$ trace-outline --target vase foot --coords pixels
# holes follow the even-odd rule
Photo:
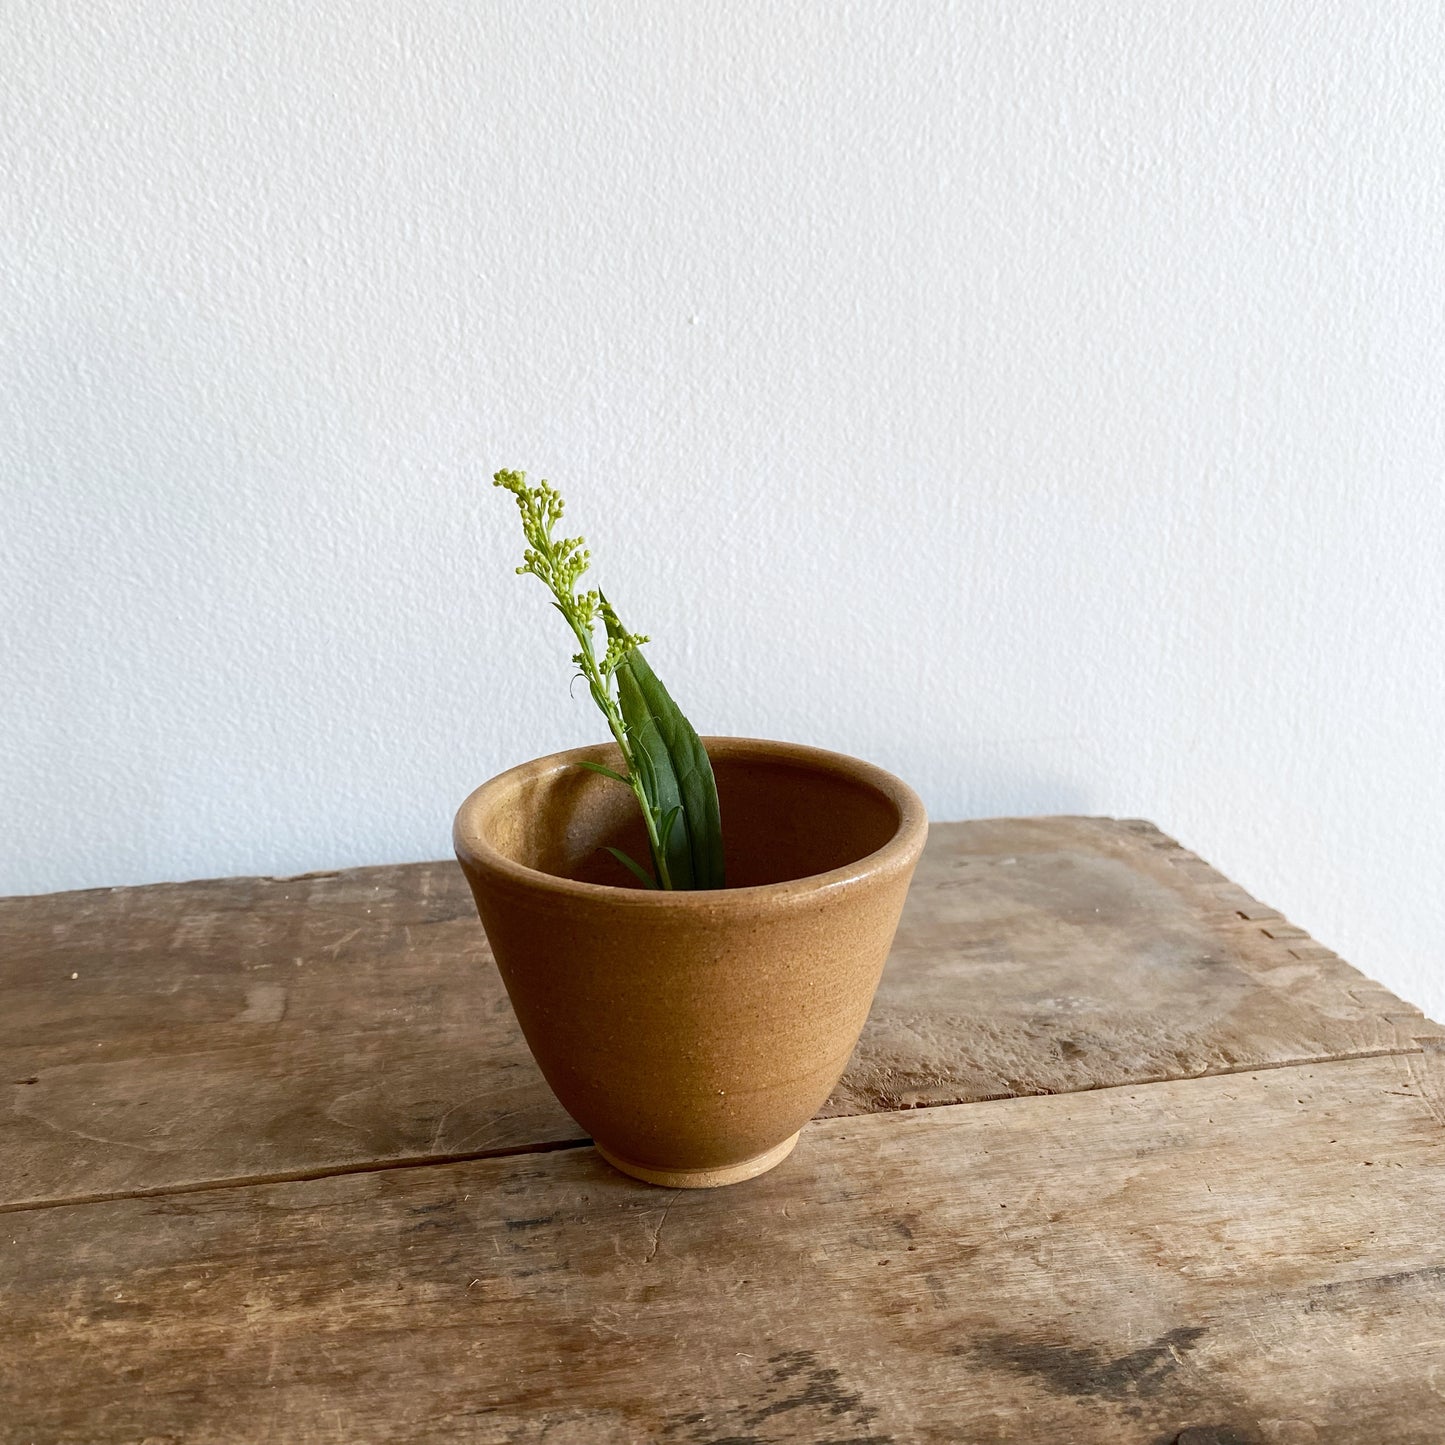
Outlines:
[[[599,1143],[595,1146],[605,1160],[620,1172],[648,1183],[676,1189],[717,1187],[737,1183],[758,1176],[779,1164],[792,1152],[801,1134],[796,1133],[778,1145],[741,1163],[714,1168],[680,1169],[658,1168],[629,1161],[615,1155]]]

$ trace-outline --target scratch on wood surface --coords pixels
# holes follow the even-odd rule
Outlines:
[[[653,1235],[649,1251],[644,1259],[644,1263],[649,1264],[653,1261],[658,1252],[663,1229],[669,1214],[675,1203],[676,1199],[669,1199],[662,1209],[660,1217]]]
[[[59,1124],[30,1107],[21,1108],[17,1098],[13,1112],[59,1135],[122,1148],[133,1149],[146,1154],[165,1153],[168,1147],[165,1143],[146,1144],[133,1139],[122,1139],[89,1131],[71,1124]]]
[[[486,1146],[499,1137],[498,1131],[501,1131],[500,1137],[505,1137],[504,1124],[521,1114],[521,1110],[507,1110],[490,1117],[483,1124],[452,1143],[451,1152],[466,1152]]]
[[[441,1139],[445,1131],[446,1125],[453,1113],[464,1107],[470,1100],[464,1098],[443,1111],[438,1118],[432,1137],[430,1146],[433,1151],[439,1149]]]
[[[617,1336],[627,1336],[631,1331],[621,1323],[622,1317],[621,1312],[613,1305],[601,1305],[595,1309],[588,1323],[588,1328],[591,1333],[599,1337],[604,1335]],[[610,1320],[603,1320],[603,1315],[610,1316]]]
[[[363,928],[357,927],[349,930],[334,942],[324,948],[333,958],[337,957],[341,948],[362,934]]]
[[[1399,1055],[1410,1082],[1414,1085],[1420,1098],[1438,1124],[1445,1128],[1445,1040],[1427,1037],[1419,1040],[1421,1053]]]
[[[212,912],[191,914],[181,919],[170,936],[170,947],[177,950],[186,949],[203,949],[209,944],[217,923],[217,915]]]
[[[456,1141],[448,1152],[464,1152],[478,1147],[477,1141],[493,1134],[507,1121],[517,1116],[518,1110],[506,1110],[490,1117]],[[439,1151],[449,1121],[454,1114],[487,1095],[473,1094],[464,1097],[443,1111],[436,1123],[430,1146],[433,1151]]]
[[[365,1126],[348,1119],[339,1112],[355,1094],[344,1095],[331,1101],[324,1109],[323,1116],[327,1121],[334,1123],[345,1129],[352,1131],[360,1135],[364,1135],[368,1132]]]

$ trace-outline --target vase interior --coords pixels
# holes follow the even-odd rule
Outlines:
[[[815,876],[854,865],[884,847],[898,832],[902,817],[898,802],[873,783],[825,763],[756,755],[708,744],[719,794],[727,886],[760,886]],[[635,798],[627,786],[574,764],[566,764],[522,778],[508,796],[498,798],[481,821],[488,843],[509,860],[539,872],[598,885],[634,888],[643,886],[605,849],[619,847],[651,872],[646,833]]]

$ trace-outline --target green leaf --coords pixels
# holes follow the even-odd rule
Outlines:
[[[614,770],[598,763],[587,760],[579,760],[577,765],[584,768],[619,782],[626,786],[631,787],[630,779]]]
[[[658,828],[660,846],[665,852],[672,830],[681,814],[681,807],[677,806],[669,810],[659,823]]]
[[[708,757],[698,735],[636,647],[622,658],[616,669],[619,702],[641,781],[655,817],[663,818],[675,807],[682,813],[671,827],[663,852],[673,888],[722,888],[724,884],[720,815],[714,776]],[[603,606],[609,637],[623,632],[610,607]]]
[[[636,769],[658,834],[656,853],[660,853],[665,866],[654,856],[659,875],[673,888],[689,889],[694,887],[685,807],[674,765],[656,722],[646,711],[629,666],[634,653],[618,669],[618,694]],[[666,815],[675,817],[664,843],[658,823]]]
[[[655,879],[646,872],[640,865],[621,849],[608,845],[604,845],[606,850],[631,871],[642,883],[647,888],[656,890],[659,886]]]

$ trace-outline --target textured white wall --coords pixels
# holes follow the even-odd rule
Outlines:
[[[1056,810],[1149,816],[1402,993],[1445,1015],[1445,786],[1440,751],[1445,623],[1445,135],[1440,7],[1336,0],[1111,6],[1043,0],[960,3],[282,3],[0,2],[0,454],[2,635],[0,893],[446,855],[451,811],[473,784],[513,761],[600,735],[584,697],[568,702],[567,640],[536,582],[511,575],[520,543],[510,501],[485,483],[498,465],[551,477],[595,547],[596,572],[701,730],[798,738],[866,755],[914,781],[936,817]]]

